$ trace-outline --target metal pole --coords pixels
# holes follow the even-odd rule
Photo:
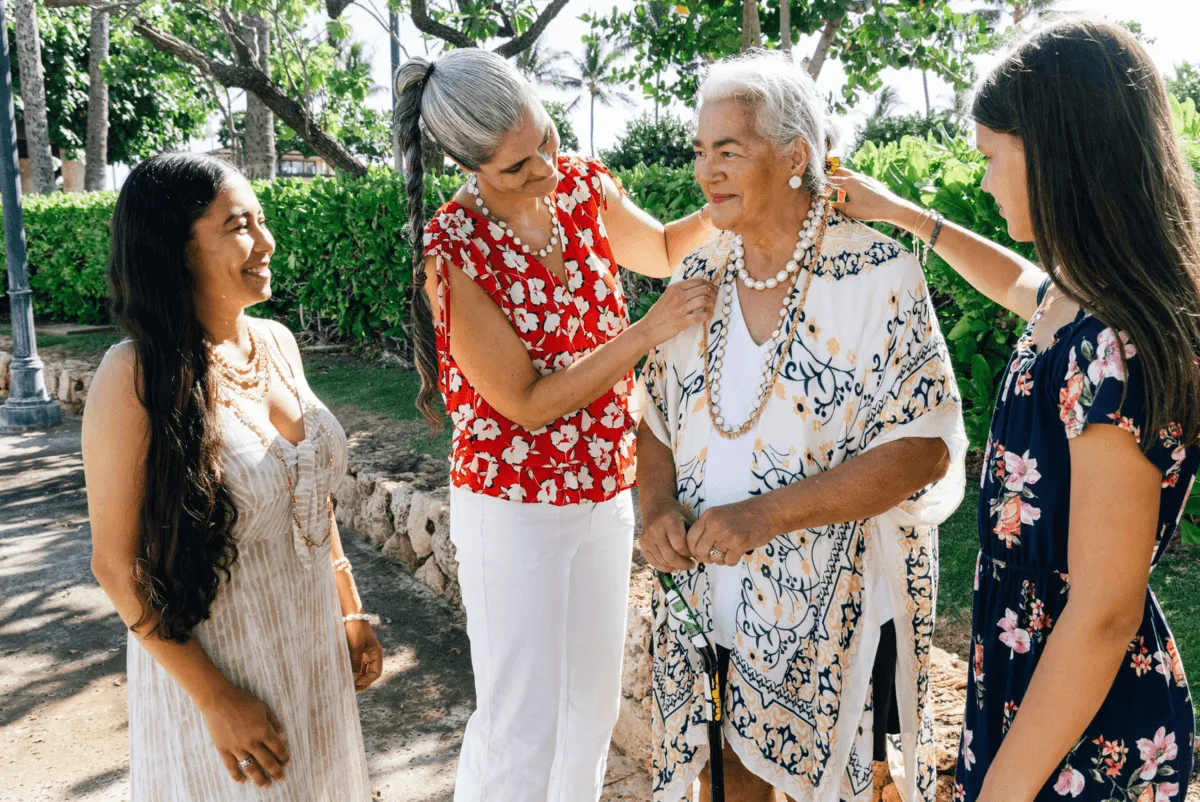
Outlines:
[[[12,94],[11,63],[7,36],[0,36],[0,200],[3,206],[3,220],[7,259],[13,350],[9,399],[0,409],[0,430],[13,431],[61,424],[61,412],[58,403],[50,399],[46,391],[42,362],[37,353],[19,185],[15,121]],[[0,2],[0,31],[7,31],[4,4]]]
[[[398,99],[396,95],[396,74],[400,65],[399,22],[399,13],[392,9],[389,13],[391,69],[391,81],[390,92],[392,99],[392,118],[393,136],[394,168],[396,172],[402,172],[403,168],[402,154],[400,150],[396,113],[396,106]]]

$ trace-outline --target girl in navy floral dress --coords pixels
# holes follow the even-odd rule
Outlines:
[[[989,162],[982,189],[995,197],[1014,241],[1033,241],[1049,274],[1005,249],[898,198],[873,180],[844,172],[845,212],[855,217],[886,221],[911,231],[990,299],[1030,320],[1003,375],[985,456],[978,516],[981,548],[976,576],[968,699],[954,797],[975,802],[1075,799],[1091,802],[1164,802],[1184,799],[1192,767],[1194,715],[1187,681],[1171,631],[1147,582],[1176,532],[1200,459],[1200,280],[1200,250],[1194,185],[1174,139],[1162,80],[1142,47],[1126,31],[1106,23],[1075,19],[1052,24],[1029,37],[987,78],[974,103],[978,147]]]

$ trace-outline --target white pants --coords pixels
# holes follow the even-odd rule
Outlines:
[[[478,706],[468,722],[458,768],[454,802],[595,802],[601,795],[610,737],[618,715],[634,520],[629,491],[604,503],[563,506],[511,502],[456,488],[451,490],[450,536],[456,545]]]

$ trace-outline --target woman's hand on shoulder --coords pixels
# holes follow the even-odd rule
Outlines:
[[[912,204],[900,198],[877,179],[841,167],[829,176],[834,187],[844,192],[845,201],[833,203],[833,207],[844,215],[861,221],[890,223],[896,225],[901,225],[906,212],[911,213],[916,209]]]
[[[642,327],[651,348],[665,342],[693,325],[706,323],[712,317],[717,301],[717,289],[712,282],[704,278],[693,278],[671,283],[642,319],[635,325]]]

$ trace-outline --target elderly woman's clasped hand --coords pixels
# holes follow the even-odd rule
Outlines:
[[[768,543],[776,533],[770,531],[762,514],[755,511],[752,500],[709,508],[698,519],[692,511],[673,498],[646,515],[640,542],[643,555],[651,566],[660,571],[671,572],[694,569],[697,562],[735,566],[745,554]]]

